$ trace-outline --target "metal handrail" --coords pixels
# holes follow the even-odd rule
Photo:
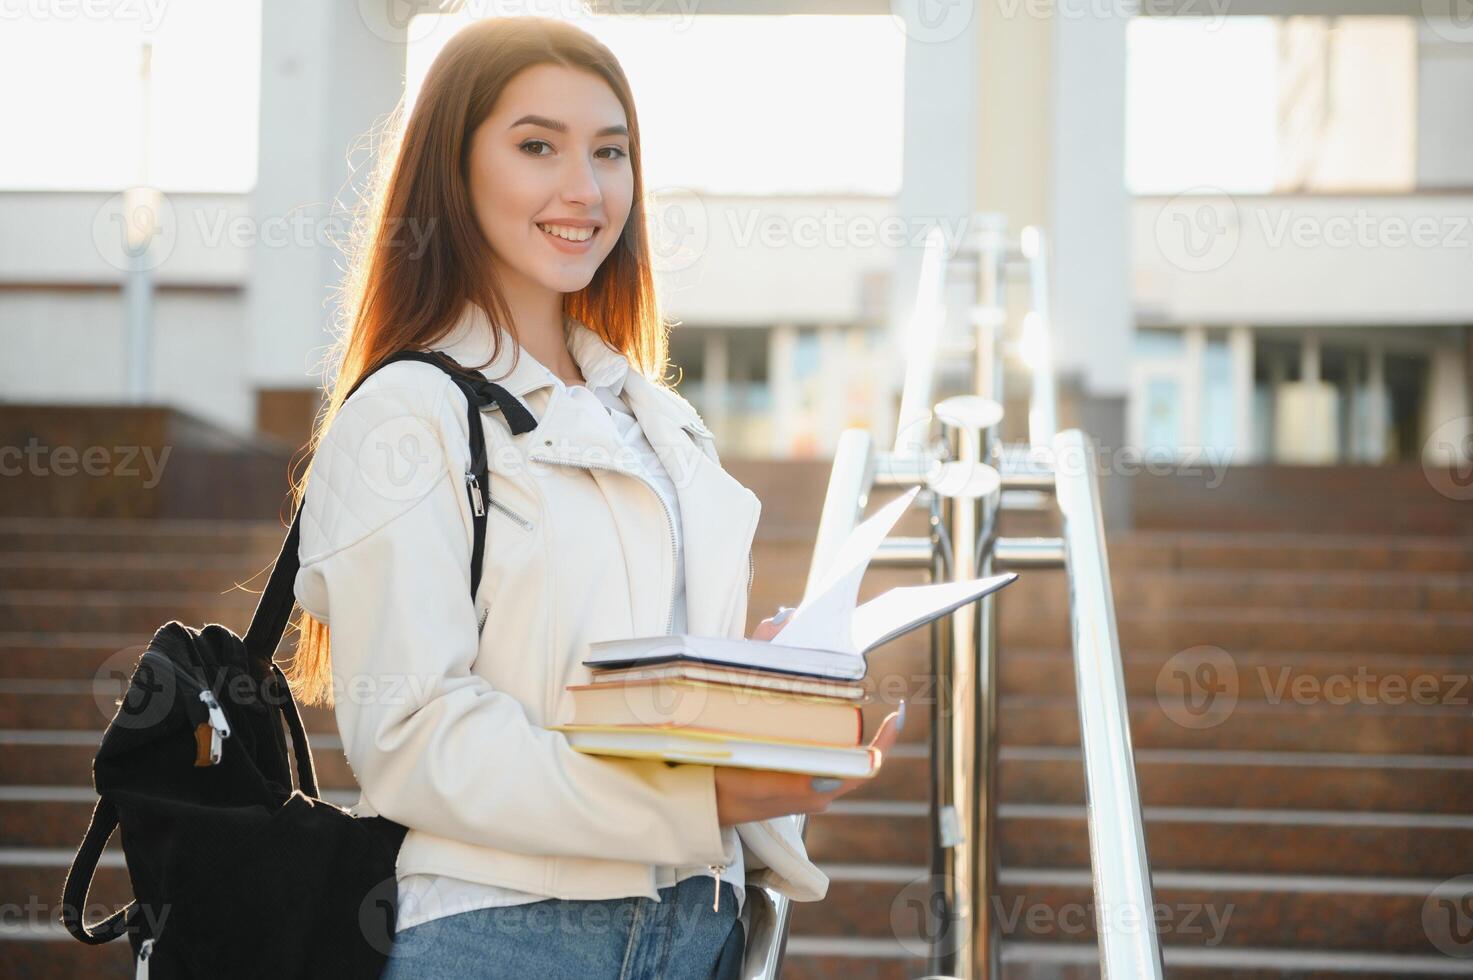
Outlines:
[[[935,234],[928,243],[908,349],[909,358],[893,450],[879,453],[865,430],[846,430],[838,442],[810,566],[805,598],[864,512],[872,486],[931,486],[916,502],[933,509],[931,537],[890,537],[882,544],[872,564],[929,569],[933,578],[983,576],[1001,568],[1063,568],[1067,575],[1101,969],[1104,978],[1160,980],[1162,964],[1136,778],[1093,446],[1078,429],[1056,434],[1056,393],[1048,335],[1046,251],[1041,234],[1028,228],[1015,246],[1005,241],[1001,223],[993,217],[976,221],[981,231],[959,257],[975,261],[979,288],[971,319],[977,333],[974,372],[977,396],[953,399],[923,413],[932,396],[941,314],[936,308],[946,274]],[[950,701],[930,714],[933,779],[932,871],[942,883],[941,929],[933,928],[929,973],[999,980],[1000,942],[989,902],[996,891],[997,668],[996,597],[988,596],[932,624],[932,666]],[[1009,263],[1022,259],[1031,301],[1019,350],[1031,367],[1027,445],[1022,459],[1003,451],[996,422],[1002,395],[1002,339]],[[770,888],[758,888],[752,896],[743,980],[776,980],[786,948],[791,900]],[[1052,495],[1062,517],[1063,538],[1000,538],[996,534],[998,512],[1012,505],[1038,510]],[[995,459],[1001,471],[971,486],[943,490],[938,474],[961,464],[984,470]],[[939,446],[927,441],[932,420],[943,427]],[[793,815],[800,836],[806,828],[806,814]],[[965,403],[961,412],[943,412],[948,403]],[[1128,909],[1130,928],[1116,918]]]
[[[1093,447],[1077,428],[1058,434],[1053,443],[1070,597],[1071,628],[1087,796],[1087,817],[1102,973],[1104,978],[1162,978],[1162,965],[1129,724],[1123,672]]]

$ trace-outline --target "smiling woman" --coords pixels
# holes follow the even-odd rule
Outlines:
[[[353,254],[328,406],[314,433],[310,480],[301,491],[301,638],[287,675],[308,702],[332,703],[345,754],[363,794],[357,808],[408,828],[396,860],[395,931],[386,977],[731,977],[740,968],[746,939],[741,919],[749,879],[800,902],[822,899],[829,879],[808,857],[790,814],[816,811],[853,786],[823,788],[800,774],[584,755],[554,728],[572,706],[568,687],[588,681],[587,650],[594,641],[676,631],[742,638],[761,500],[722,468],[709,432],[691,405],[665,383],[667,332],[655,300],[643,202],[638,122],[625,74],[610,51],[588,34],[560,20],[514,16],[480,21],[461,30],[435,58],[398,139],[389,141]],[[508,430],[505,415],[486,410],[485,453],[463,447],[473,407],[440,373],[410,361],[383,366],[349,399],[358,378],[404,348],[443,354],[520,401],[536,425]],[[484,553],[473,550],[467,528],[486,526]],[[539,924],[549,912],[566,925],[550,933]],[[395,695],[361,697],[379,681]]]

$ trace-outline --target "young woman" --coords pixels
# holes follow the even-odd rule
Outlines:
[[[759,499],[722,469],[710,433],[690,404],[659,380],[666,368],[665,329],[655,304],[643,207],[638,124],[627,80],[611,52],[584,32],[552,19],[523,17],[482,21],[459,32],[436,59],[380,177],[361,249],[355,254],[330,399],[314,435],[310,478],[305,483],[297,597],[305,612],[290,677],[310,703],[332,703],[345,754],[363,792],[356,813],[384,815],[409,827],[399,855],[397,929],[387,977],[708,978],[740,967],[746,887],[763,884],[802,902],[822,899],[829,880],[808,858],[791,814],[818,812],[861,781],[578,754],[552,726],[568,719],[567,686],[589,680],[581,661],[593,641],[677,632],[744,637]],[[348,401],[342,394],[385,355],[406,348],[443,351],[501,385],[533,414],[537,427],[514,435],[499,410],[483,413],[491,477],[488,500],[464,479],[470,465],[465,397],[432,365],[400,361],[376,371]],[[482,583],[473,601],[469,589],[473,507],[490,505]],[[870,744],[887,751],[900,725],[892,713]],[[753,638],[770,639],[777,626],[765,619]]]

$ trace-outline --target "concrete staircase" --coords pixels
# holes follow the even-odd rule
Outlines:
[[[1116,536],[1110,542],[1138,768],[1168,973],[1172,977],[1392,977],[1473,974],[1473,939],[1466,916],[1473,876],[1473,548],[1468,539],[1155,531]],[[244,629],[283,531],[274,522],[0,520],[0,901],[13,911],[0,935],[7,975],[43,977],[130,977],[133,963],[124,940],[96,949],[75,942],[55,922],[62,881],[93,804],[89,766],[119,688],[155,627],[172,618]],[[1005,928],[1005,973],[1018,978],[1097,976],[1082,779],[1062,574],[1028,573],[1003,596],[1001,880],[994,907]],[[927,728],[932,707],[925,630],[871,656],[871,728],[903,695],[911,705],[903,742],[873,782],[809,821],[809,851],[833,879],[826,902],[795,905],[785,977],[922,977],[927,841]],[[794,522],[763,522],[749,625],[798,596],[811,547]],[[330,715],[313,709],[308,718],[320,775],[334,800],[355,798]],[[117,840],[93,887],[91,920],[129,897]],[[914,577],[878,570],[865,585],[869,593]]]

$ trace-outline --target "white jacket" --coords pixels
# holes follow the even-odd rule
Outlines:
[[[484,411],[491,499],[483,577],[474,607],[469,594],[472,514],[464,476],[469,466],[466,401],[451,379],[429,364],[396,361],[372,375],[345,404],[316,451],[303,506],[296,599],[330,627],[336,722],[362,794],[354,813],[385,816],[408,826],[396,872],[441,874],[565,899],[656,898],[655,866],[724,863],[712,766],[587,755],[571,749],[562,733],[547,730],[572,716],[567,686],[590,680],[582,661],[592,641],[664,634],[672,605],[674,558],[666,509],[623,445],[587,424],[545,367],[526,355],[508,375],[514,344],[506,337],[500,357],[482,372],[522,401],[538,420],[537,428],[513,437],[497,409]],[[585,325],[566,318],[568,347],[589,381],[625,369],[628,404],[675,482],[685,545],[688,626],[696,634],[743,637],[751,583],[751,549],[761,507],[758,497],[722,469],[709,431],[685,398],[646,379]],[[823,899],[829,879],[808,857],[793,816],[738,824],[748,885],[767,886],[798,902]],[[492,326],[479,308],[468,303],[453,332],[436,346],[469,367],[488,359]]]

